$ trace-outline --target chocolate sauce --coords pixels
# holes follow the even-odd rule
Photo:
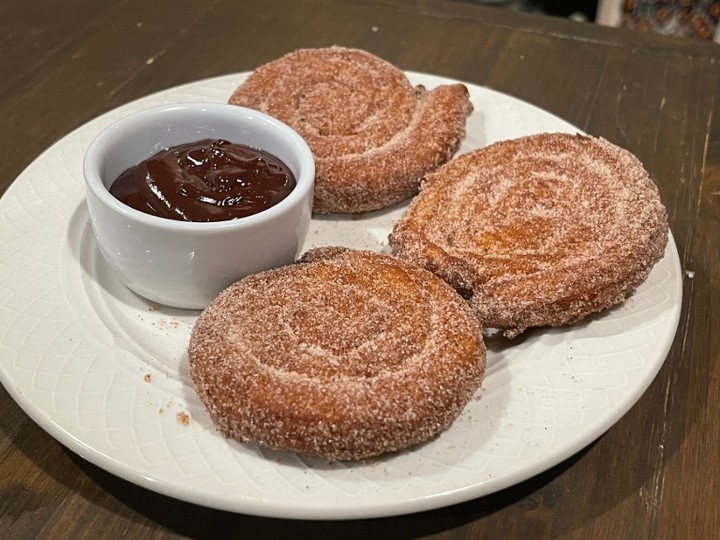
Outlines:
[[[110,193],[125,204],[148,214],[171,219],[198,222],[221,221],[253,215],[273,206],[289,195],[296,183],[293,174],[283,162],[268,152],[223,140],[206,139],[173,147],[161,152],[122,173],[111,185]]]

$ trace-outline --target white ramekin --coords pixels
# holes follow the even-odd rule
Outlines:
[[[311,218],[315,168],[312,153],[303,139],[292,129],[276,119],[256,111],[228,104],[183,103],[144,110],[121,119],[99,133],[88,147],[84,161],[87,202],[92,227],[101,253],[122,282],[134,292],[151,301],[174,307],[196,309],[204,308],[224,288],[246,275],[293,262],[302,249]],[[223,139],[268,151],[287,163],[298,183],[289,196],[274,206],[255,215],[233,220],[203,223],[178,221],[145,214],[126,205],[110,194],[109,186],[126,169],[169,147],[210,138]]]

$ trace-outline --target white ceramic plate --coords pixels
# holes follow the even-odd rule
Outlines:
[[[239,74],[189,84],[138,100],[93,120],[53,145],[21,174],[0,202],[0,379],[11,395],[32,419],[68,448],[109,472],[157,492],[210,507],[251,514],[306,519],[342,519],[392,515],[440,507],[489,494],[540,473],[579,451],[612,426],[642,395],[662,365],[675,334],[681,305],[681,273],[678,255],[672,237],[665,256],[635,295],[621,306],[571,328],[533,331],[513,342],[489,341],[489,365],[485,384],[451,428],[434,441],[395,456],[363,464],[331,464],[225,440],[215,432],[188,379],[186,344],[197,313],[170,309],[147,303],[123,288],[100,258],[88,223],[81,166],[85,148],[96,133],[120,116],[154,105],[185,101],[225,101],[246,75]],[[484,88],[468,85],[474,108],[462,152],[498,140],[545,131],[579,131],[566,122],[524,102]],[[387,251],[386,235],[405,207],[348,219],[326,217],[314,220],[306,247],[333,244]],[[410,72],[411,80],[431,88],[449,80]]]

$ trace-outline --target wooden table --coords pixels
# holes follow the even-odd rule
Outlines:
[[[118,479],[65,449],[36,425],[0,386],[0,536],[7,538],[168,538],[172,537],[313,538],[701,538],[720,538],[720,462],[717,449],[720,444],[720,338],[713,321],[720,309],[720,50],[717,45],[681,41],[451,1],[353,0],[263,0],[194,2],[185,0],[99,2],[76,0],[53,3],[7,0],[0,5],[0,188],[2,192],[42,151],[64,135],[102,113],[147,94],[190,81],[249,69],[297,48],[339,44],[366,49],[403,68],[465,80],[516,96],[558,115],[591,134],[603,136],[638,155],[657,182],[668,209],[684,272],[683,305],[679,328],[667,360],[651,387],[629,413],[590,447],[547,472],[501,492],[451,507],[407,516],[350,522],[294,521],[231,514],[174,500]]]

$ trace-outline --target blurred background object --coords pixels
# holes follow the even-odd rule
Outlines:
[[[701,40],[714,40],[720,43],[720,33],[718,29],[718,21],[720,17],[720,0],[599,0],[597,13],[596,23],[610,26],[616,26],[651,32],[664,35]]]
[[[569,18],[573,20],[595,22],[602,25],[627,28],[639,31],[691,39],[720,42],[720,0],[565,0],[464,0],[486,5]]]

